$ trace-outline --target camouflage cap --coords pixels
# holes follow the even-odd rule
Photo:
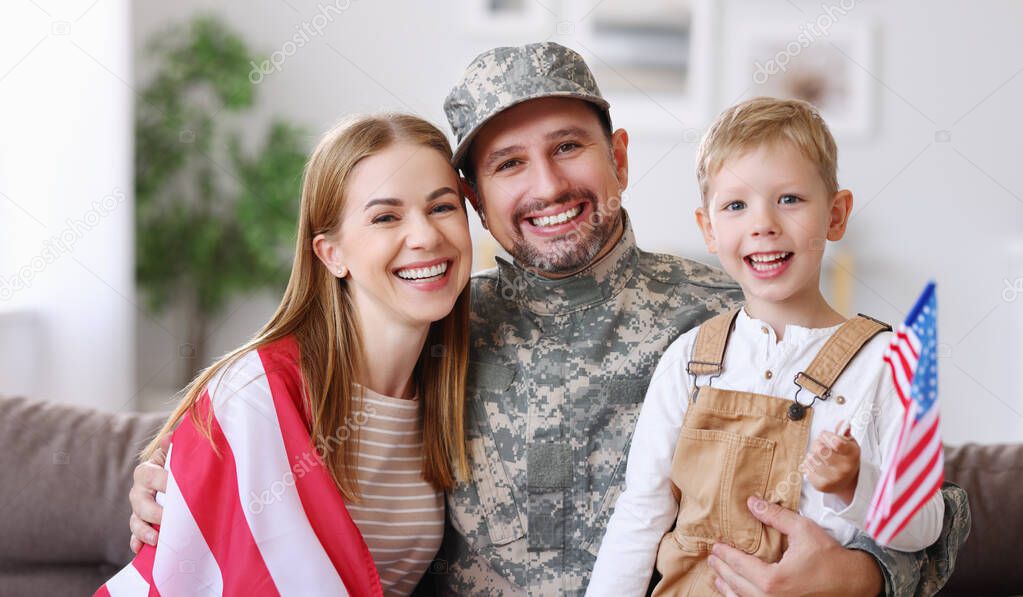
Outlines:
[[[498,47],[478,55],[467,67],[462,78],[449,94],[444,103],[444,110],[457,140],[452,162],[457,167],[462,167],[465,154],[475,136],[486,122],[504,110],[527,100],[552,96],[573,97],[591,102],[600,108],[610,120],[608,102],[602,97],[591,71],[578,53],[557,43],[543,42],[514,47]]]

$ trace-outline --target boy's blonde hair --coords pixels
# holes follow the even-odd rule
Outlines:
[[[708,204],[707,187],[710,178],[719,172],[725,161],[761,145],[782,141],[789,141],[808,159],[815,163],[829,193],[833,195],[838,191],[837,172],[837,147],[830,130],[817,110],[810,104],[801,100],[788,100],[766,97],[758,97],[728,108],[716,119],[702,139],[697,158],[697,177],[704,205]]]

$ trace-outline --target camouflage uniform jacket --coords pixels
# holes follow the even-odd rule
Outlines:
[[[612,509],[622,489],[627,452],[647,387],[660,356],[674,339],[717,313],[741,304],[742,293],[725,273],[694,261],[638,250],[627,216],[624,234],[613,250],[585,271],[562,280],[547,280],[505,261],[473,278],[472,330],[467,408],[467,433],[473,479],[449,493],[445,550],[431,570],[442,573],[442,593],[461,595],[581,595],[585,589]],[[915,587],[917,568],[897,559],[886,560],[902,576],[910,576]]]

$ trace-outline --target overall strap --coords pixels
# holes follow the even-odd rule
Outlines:
[[[731,311],[718,314],[701,325],[698,331],[691,359],[687,365],[687,373],[693,376],[706,375],[719,375],[723,368],[723,361],[725,350],[732,327],[740,309],[737,308]]]
[[[860,314],[848,320],[830,337],[805,370],[797,374],[794,381],[800,387],[823,399],[830,397],[831,389],[840,375],[863,346],[879,333],[893,330],[890,325],[865,315]]]

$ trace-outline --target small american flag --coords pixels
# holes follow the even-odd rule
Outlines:
[[[937,404],[937,347],[935,286],[932,281],[925,289],[912,310],[893,338],[884,358],[891,372],[897,393],[906,410],[897,441],[887,461],[887,468],[873,498],[866,517],[866,530],[880,545],[887,545],[901,531],[914,515],[940,488],[943,482],[943,448],[940,435],[940,419]]]

